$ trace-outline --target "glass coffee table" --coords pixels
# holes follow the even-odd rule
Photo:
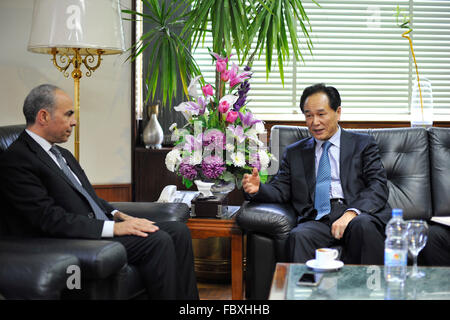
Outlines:
[[[400,300],[412,299],[425,300],[450,300],[450,267],[419,267],[427,276],[417,280],[407,278],[403,286],[387,283],[384,279],[384,267],[376,265],[344,265],[341,269],[323,273],[323,279],[317,287],[299,286],[296,281],[306,272],[315,272],[303,264],[277,263],[272,283],[269,299],[274,300],[381,300],[385,299]],[[409,272],[411,267],[407,267]]]

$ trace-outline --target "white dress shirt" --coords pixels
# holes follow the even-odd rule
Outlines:
[[[331,180],[330,195],[330,199],[345,199],[340,179],[340,146],[341,128],[342,127],[338,126],[338,131],[328,140],[331,144],[331,145],[328,151],[331,169]],[[320,158],[322,154],[323,150],[322,146],[325,140],[321,140],[315,139],[316,143],[315,150],[315,172],[317,178],[317,174]],[[360,210],[353,208],[351,208],[347,210],[354,210],[359,216]]]
[[[30,137],[37,142],[52,159],[56,164],[59,168],[60,166],[56,157],[50,150],[51,146],[53,145],[40,136],[31,131],[27,129],[25,129],[25,130]],[[101,237],[113,237],[114,235],[114,221],[104,221]],[[69,166],[70,171],[81,186],[81,183],[79,179],[73,171],[72,171]],[[113,215],[119,210],[114,210],[110,213]],[[64,161],[68,162],[66,161],[63,156]]]

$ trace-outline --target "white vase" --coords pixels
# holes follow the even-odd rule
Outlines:
[[[212,197],[214,196],[212,192],[211,193],[211,188],[214,184],[214,182],[206,182],[199,180],[194,180],[194,182],[196,185],[199,192],[203,194],[201,195],[204,197]]]
[[[417,79],[414,81],[414,85],[412,94],[411,99],[411,127],[423,127],[427,128],[432,126],[433,122],[433,99],[431,82],[425,77],[420,77],[420,91],[419,90]],[[422,96],[422,104],[421,101],[420,92]]]
[[[152,149],[161,149],[164,136],[162,128],[158,121],[158,104],[148,107],[149,120],[143,132],[143,141],[147,149],[151,148]]]

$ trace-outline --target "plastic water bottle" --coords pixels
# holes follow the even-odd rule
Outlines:
[[[407,258],[408,248],[406,224],[403,218],[403,209],[392,209],[392,217],[386,227],[385,253],[384,256],[384,274],[386,282],[394,282],[403,283],[406,278]]]

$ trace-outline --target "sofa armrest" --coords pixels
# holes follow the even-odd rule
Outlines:
[[[78,258],[81,271],[81,276],[87,279],[103,279],[120,271],[123,266],[127,263],[127,257],[125,249],[119,242],[103,240],[70,239],[48,238],[13,238],[11,239],[4,239],[0,240],[0,252],[15,252],[25,254],[39,253],[40,254],[71,254]]]
[[[261,233],[268,235],[274,238],[282,239],[287,237],[289,233],[296,224],[296,215],[290,204],[265,203],[245,202],[240,212],[236,218],[238,225],[242,228],[249,231]]]
[[[190,215],[190,210],[187,204],[181,203],[169,203],[147,202],[112,202],[111,205],[120,211],[135,217],[146,218],[153,221],[157,222],[170,221],[176,221],[185,222],[189,219]]]
[[[67,271],[70,265],[79,265],[79,261],[75,256],[68,254],[62,254],[48,253],[50,254],[35,253],[0,252],[0,290],[6,299],[60,299],[62,290],[66,287],[67,279],[69,275]]]

